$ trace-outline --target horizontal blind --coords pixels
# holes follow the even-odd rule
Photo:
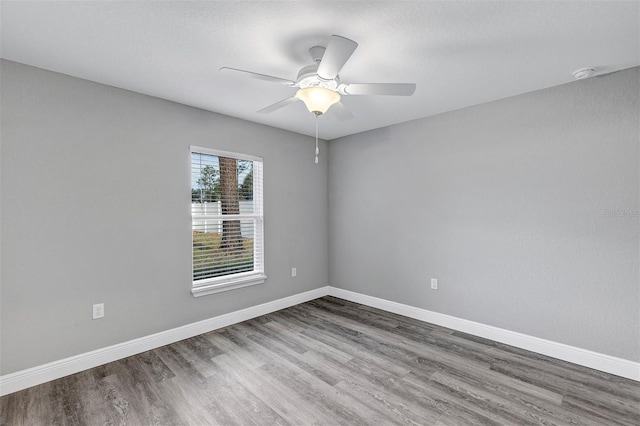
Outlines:
[[[260,274],[264,273],[263,228],[262,162],[240,154],[236,157],[224,151],[224,155],[216,155],[215,151],[200,152],[197,148],[192,148],[191,156],[192,230],[193,245],[192,252],[194,286],[243,275]]]

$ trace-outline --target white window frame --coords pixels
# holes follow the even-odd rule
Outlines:
[[[190,146],[190,169],[191,167],[191,157],[193,153],[253,161],[253,214],[225,215],[210,215],[194,214],[192,208],[192,230],[195,221],[204,219],[233,220],[251,219],[255,220],[254,252],[254,270],[250,272],[245,272],[193,281],[193,230],[192,234],[192,285],[191,292],[194,297],[202,296],[264,283],[267,277],[264,270],[264,223],[263,200],[263,158],[244,154],[211,149],[202,147]]]

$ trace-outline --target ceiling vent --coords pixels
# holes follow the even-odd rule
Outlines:
[[[579,69],[573,72],[573,77],[577,80],[588,78],[594,75],[595,73],[595,68],[593,67],[587,67],[589,68],[585,68]]]

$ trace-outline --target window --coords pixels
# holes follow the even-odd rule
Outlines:
[[[262,165],[261,158],[191,146],[191,200],[192,222],[192,293],[195,297],[262,283],[267,278],[264,274],[263,238]]]

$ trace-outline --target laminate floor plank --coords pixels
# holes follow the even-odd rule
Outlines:
[[[342,335],[376,353],[383,354],[392,359],[402,361],[411,369],[429,369],[433,371],[454,368],[467,367],[473,369],[489,369],[489,364],[485,362],[479,362],[472,359],[444,353],[428,345],[417,344],[410,341],[394,338],[392,333],[374,329],[370,330],[348,319],[341,319],[337,328],[324,313],[318,313],[318,318],[323,319],[318,324],[334,330],[334,334],[350,330]]]
[[[539,400],[513,391],[506,391],[493,384],[471,378],[467,375],[454,376],[448,373],[436,373],[431,378],[433,384],[439,384],[473,404],[481,413],[485,415],[509,420],[511,424],[533,425],[542,424],[578,424],[577,419],[573,416],[565,414],[559,404],[550,404],[543,400]],[[592,423],[583,423],[592,426],[598,426]]]
[[[401,322],[397,320],[375,314],[375,313],[362,310],[354,310],[353,307],[335,303],[333,300],[319,299],[309,302],[309,305],[333,314],[336,314],[342,317],[351,319],[355,321],[360,322],[367,325],[386,330],[390,329],[394,329],[401,325]],[[424,327],[422,330],[431,331],[428,327]]]
[[[518,365],[502,360],[497,360],[490,368],[497,373],[534,385],[552,392],[564,395],[568,387],[567,381],[564,379],[555,375],[547,374],[541,374],[540,370],[526,366]]]
[[[424,424],[426,418],[421,414],[422,409],[414,410],[407,407],[406,401],[390,392],[375,378],[362,373],[353,363],[344,363],[331,358],[320,352],[309,351],[303,355],[307,361],[318,368],[332,371],[340,377],[340,381],[334,386],[371,409],[390,419],[382,424]]]
[[[446,408],[447,403],[431,398],[423,392],[420,392],[413,384],[405,382],[403,378],[387,373],[376,368],[369,363],[359,358],[355,358],[348,363],[352,368],[352,370],[367,378],[373,387],[383,391],[386,397],[395,401],[400,401],[412,411],[418,414],[423,419],[425,424],[429,424],[434,422],[449,410]]]
[[[139,413],[142,418],[154,425],[170,425],[180,423],[180,416],[175,410],[172,405],[167,405],[161,396],[157,384],[163,382],[162,375],[155,374],[159,369],[163,373],[168,373],[168,367],[158,358],[146,354],[142,357],[136,356],[129,357],[111,364],[117,366],[117,376],[122,387],[130,390],[131,399],[130,402],[133,406],[132,411]],[[156,363],[153,367],[143,361],[153,359],[152,364]]]
[[[445,387],[436,382],[414,373],[410,373],[402,379],[404,383],[410,384],[432,404],[440,408],[443,413],[439,418],[438,422],[444,422],[449,425],[495,425],[518,424],[522,423],[513,421],[514,417],[510,412],[506,416],[496,413],[496,410],[490,410],[483,406],[463,392]]]
[[[205,407],[221,424],[246,425],[290,425],[287,421],[232,376],[216,364],[217,370],[211,377],[207,378],[207,385],[211,402]]]
[[[593,414],[600,413],[607,413],[607,418],[625,425],[637,425],[640,421],[640,406],[636,403],[629,404],[627,401],[623,401],[613,396],[610,398],[603,398],[602,393],[598,392],[591,392],[587,389],[583,389],[579,392],[569,389],[563,400],[563,406],[569,406],[581,411]]]
[[[241,366],[232,359],[226,355],[222,355],[215,358],[214,362],[222,368],[270,407],[284,419],[292,425],[319,425],[332,424],[332,419],[323,412],[305,403],[302,399],[299,394],[291,392],[291,388],[272,378],[267,374],[262,371],[256,370],[250,370]]]
[[[109,409],[105,409],[105,405],[106,401],[101,390],[101,381],[104,377],[97,374],[97,370],[93,369],[84,371],[75,375],[69,376],[77,378],[77,388],[81,390],[80,397],[80,402],[83,406],[83,413],[84,417],[79,424],[90,424],[93,422],[97,424],[116,424],[120,414],[114,410]]]
[[[43,425],[293,425],[530,425],[640,426],[640,383],[485,339],[333,297],[324,297],[194,337],[1,397],[0,402],[0,426]]]
[[[329,371],[318,369],[307,362],[301,354],[294,351],[279,342],[271,340],[259,335],[255,335],[250,337],[253,341],[262,346],[274,355],[277,356],[291,365],[311,375],[317,379],[332,386],[338,382],[339,378],[335,375],[333,371]]]
[[[428,323],[412,318],[391,312],[385,311],[375,308],[363,305],[355,304],[357,306],[353,307],[359,311],[372,312],[383,317],[387,317],[391,319],[397,320],[401,324],[409,326],[415,326],[419,328],[424,327],[432,331],[439,332],[445,334],[449,334],[454,333],[454,330],[433,324]],[[327,297],[330,299],[332,297]]]
[[[54,419],[50,409],[51,403],[50,393],[49,391],[52,386],[52,382],[48,382],[35,387],[30,388],[13,393],[0,398],[0,425],[5,426],[16,424],[29,424],[32,420],[32,416],[39,419]]]
[[[174,376],[157,384],[160,396],[165,402],[173,406],[180,417],[182,424],[189,425],[215,425],[222,424],[205,408],[211,401],[207,392],[207,379],[177,350],[175,345],[168,345],[154,350],[157,355],[174,374]]]
[[[331,335],[331,337],[349,346],[357,346],[360,350],[371,353],[367,359],[380,368],[387,371],[394,369],[399,369],[406,372],[417,370],[426,374],[430,374],[436,371],[435,364],[428,360],[407,351],[386,345],[385,343],[368,337],[361,333],[350,330],[343,326],[333,326],[325,322],[319,322],[315,327],[324,335]],[[311,330],[309,329],[303,333],[309,335]],[[318,338],[328,340],[323,336],[318,336]]]
[[[262,336],[266,340],[279,342],[283,345],[287,347],[291,350],[299,354],[302,354],[309,350],[309,348],[297,342],[285,339],[283,339],[281,334],[269,328],[265,325],[256,323],[246,323],[246,326],[252,329],[253,333],[251,333],[252,337],[258,336]]]
[[[305,330],[309,326],[307,324],[288,314],[287,316],[288,310],[282,310],[276,312],[272,314],[273,322],[277,323],[282,324],[292,331],[300,333]]]
[[[279,322],[273,322],[264,325],[279,333],[288,340],[297,341],[302,345],[303,345],[310,349],[305,354],[311,351],[319,352],[324,354],[328,357],[342,363],[348,362],[354,357],[336,348],[318,340],[309,337],[299,332],[296,333],[285,327],[281,327]]]
[[[181,350],[183,348],[178,344],[182,342],[178,342],[171,345],[167,345],[153,350],[156,354],[174,375],[174,377],[164,381],[170,381],[177,377],[186,378],[195,384],[200,383],[204,383],[206,379],[204,375],[199,370],[189,359],[189,354]]]
[[[475,369],[488,369],[491,361],[488,356],[482,357],[478,357],[476,353],[472,351],[466,351],[466,356],[460,356],[456,352],[445,345],[438,346],[431,344],[427,341],[420,341],[412,339],[401,339],[402,335],[398,335],[394,330],[387,330],[369,326],[362,324],[351,318],[346,318],[341,320],[342,325],[370,337],[384,345],[400,350],[404,350],[408,353],[427,358],[432,362],[457,367],[461,365],[465,365]],[[322,312],[317,315],[326,320],[331,322],[332,318]]]
[[[319,299],[311,302],[312,306],[323,309],[348,319],[365,327],[372,327],[376,330],[392,333],[394,340],[399,336],[417,343],[425,344],[431,347],[436,348],[453,355],[460,354],[465,358],[473,357],[480,362],[487,363],[493,361],[494,353],[491,348],[482,348],[477,345],[459,338],[454,337],[447,333],[433,336],[434,328],[427,326],[420,326],[404,323],[396,319],[383,321],[375,320],[380,316],[370,312],[360,310],[356,312],[348,312],[346,308],[332,301],[328,302],[323,299]],[[356,326],[355,329],[362,330],[362,328]]]
[[[133,403],[134,397],[132,394],[133,389],[127,389],[121,382],[117,374],[112,374],[102,378],[97,382],[99,391],[104,403],[104,410],[109,419],[107,424],[122,425],[122,426],[143,424],[146,420],[147,424],[150,420],[144,418],[142,413],[135,410],[135,406]]]
[[[324,413],[324,417],[329,419],[329,424],[351,425],[382,424],[388,423],[388,419],[376,412],[368,409],[366,405],[344,393],[338,388],[330,385],[322,381],[316,380],[314,376],[306,372],[288,368],[281,364],[273,363],[261,367],[262,372],[295,392],[300,405],[306,407],[313,407],[320,412]]]
[[[585,382],[591,387],[598,387],[606,392],[625,393],[631,398],[640,399],[638,391],[638,383],[635,381],[578,365],[519,348],[460,332],[453,332],[453,336],[477,343],[486,348],[493,354],[495,361],[514,362],[524,362],[543,370],[547,373],[557,372],[559,376],[574,382],[577,377],[583,377]]]
[[[203,385],[206,381],[196,384],[191,380],[185,377],[178,376],[159,383],[158,386],[159,396],[174,408],[175,412],[179,415],[180,421],[175,424],[180,425],[218,425],[223,426],[226,424],[221,422],[207,409],[207,405],[211,403],[208,394],[203,389]]]
[[[326,331],[311,328],[304,331],[303,334],[335,348],[349,355],[353,358],[359,358],[364,360],[382,370],[398,376],[403,376],[411,371],[413,366],[405,364],[402,361],[387,357],[386,355],[373,353],[365,348],[354,345],[352,340],[339,336],[326,333]]]
[[[608,399],[614,396],[621,401],[626,401],[631,404],[636,405],[640,405],[640,395],[637,390],[637,385],[635,388],[628,383],[632,381],[594,380],[594,376],[590,374],[589,369],[582,367],[578,368],[566,368],[560,364],[554,362],[550,363],[543,359],[539,358],[533,358],[517,354],[510,354],[504,357],[504,353],[499,353],[494,356],[494,363],[501,364],[509,364],[517,368],[528,369],[532,369],[546,375],[553,375],[557,381],[563,381],[568,388],[581,388],[590,392],[594,398],[601,392]]]
[[[226,354],[249,369],[259,368],[267,362],[265,358],[257,355],[255,351],[251,350],[247,344],[243,344],[240,339],[234,338],[230,338],[230,333],[225,332],[219,333],[212,332],[205,335],[207,339],[208,339],[218,347]]]
[[[160,382],[175,377],[175,375],[162,360],[154,350],[138,354],[135,357],[139,362],[144,371],[146,372],[150,379],[156,382]]]
[[[209,377],[215,369],[211,361],[212,356],[207,358],[199,348],[191,344],[185,340],[176,343],[172,345],[185,361],[189,365],[204,377]],[[221,352],[217,353],[221,355]]]

